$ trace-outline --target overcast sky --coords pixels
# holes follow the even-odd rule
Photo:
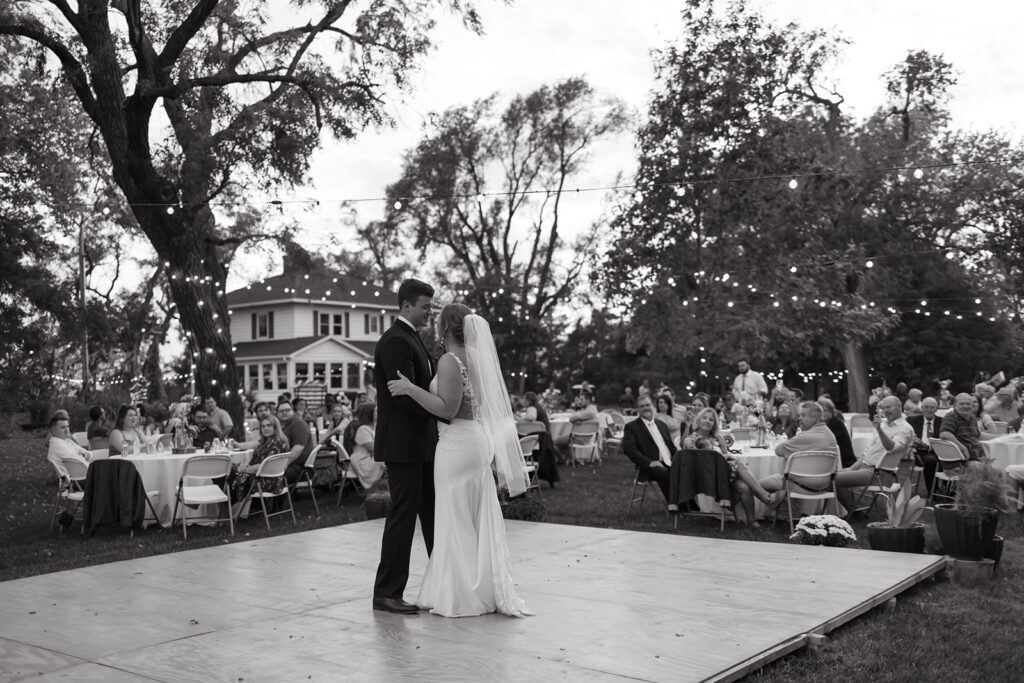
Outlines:
[[[521,0],[510,6],[479,0],[486,35],[476,36],[451,19],[443,20],[438,35],[438,49],[428,57],[411,93],[390,99],[389,110],[397,121],[397,128],[367,132],[354,143],[330,143],[314,156],[311,186],[295,195],[324,200],[318,212],[305,215],[303,240],[313,248],[325,242],[326,233],[339,230],[332,219],[338,208],[330,200],[383,196],[384,187],[398,177],[403,152],[417,143],[423,118],[430,112],[465,103],[497,91],[507,94],[525,93],[541,85],[574,75],[584,75],[598,91],[617,95],[642,115],[653,80],[649,51],[679,37],[679,3],[667,0]],[[1018,2],[929,0],[754,0],[750,3],[778,22],[794,21],[805,27],[835,28],[851,42],[834,74],[849,111],[865,115],[884,99],[879,75],[915,48],[944,54],[958,72],[959,83],[953,94],[952,109],[956,125],[974,129],[997,128],[1022,136],[1021,110],[1024,105],[1024,13]],[[609,184],[619,171],[629,176],[636,161],[631,132],[596,149],[590,170],[575,183],[579,187]],[[574,196],[569,211],[582,223],[597,218],[605,198],[596,193]],[[275,269],[263,258],[236,263],[233,286],[273,273]],[[367,220],[381,216],[383,202],[358,203],[359,216]]]

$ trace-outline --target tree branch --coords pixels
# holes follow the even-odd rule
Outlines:
[[[165,45],[163,50],[156,59],[155,70],[159,75],[170,70],[190,41],[200,30],[219,3],[219,0],[200,0],[181,24],[172,32]]]

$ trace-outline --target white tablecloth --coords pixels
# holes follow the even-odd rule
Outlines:
[[[993,459],[993,464],[998,470],[1003,470],[1009,465],[1024,465],[1024,436],[1017,434],[1011,434],[994,439],[980,442],[986,454]]]
[[[152,500],[160,524],[165,527],[170,525],[173,512],[177,488],[186,460],[191,457],[204,454],[201,449],[189,454],[175,454],[164,452],[149,454],[131,455],[124,458],[136,465],[147,491],[159,491],[159,495]],[[211,517],[217,515],[216,506],[201,506],[196,510],[185,508],[185,515],[199,517]],[[233,465],[247,464],[251,456],[252,450],[230,452]],[[151,519],[149,509],[146,516]]]

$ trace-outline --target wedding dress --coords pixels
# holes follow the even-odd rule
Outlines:
[[[495,442],[484,427],[480,408],[466,366],[453,354],[459,366],[462,382],[462,404],[456,417],[447,425],[441,424],[434,462],[435,506],[435,536],[433,549],[416,603],[434,614],[448,617],[473,616],[497,611],[512,616],[533,615],[516,593],[511,570],[511,560],[491,465],[495,452]],[[436,376],[430,387],[432,393],[438,393]]]

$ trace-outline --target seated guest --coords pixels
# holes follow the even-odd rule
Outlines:
[[[931,440],[940,438],[940,431],[941,419],[936,416],[938,401],[932,397],[926,397],[921,402],[921,408],[922,414],[909,416],[906,419],[914,434],[913,449],[918,460],[922,465],[927,492],[931,492],[937,465],[937,459],[930,445]]]
[[[624,414],[634,414],[636,410],[636,398],[633,396],[631,387],[625,387],[624,392],[617,403]]]
[[[140,451],[147,443],[145,434],[139,426],[139,418],[136,408],[128,405],[121,404],[114,427],[109,436],[109,449],[110,455],[119,455],[131,453],[137,446]]]
[[[906,417],[914,416],[922,414],[921,402],[923,397],[923,392],[919,389],[913,388],[908,391],[908,397],[903,407],[903,412]]]
[[[69,417],[66,411],[57,411],[49,422],[47,459],[54,467],[62,478],[68,478],[68,472],[60,458],[69,458],[78,460],[83,464],[87,466],[91,458],[90,452],[79,445],[74,440],[71,434]]]
[[[370,488],[380,480],[384,473],[385,463],[374,461],[374,441],[376,406],[372,404],[366,404],[357,408],[350,423],[346,428],[343,438],[343,444],[350,457],[351,465],[364,489]]]
[[[261,401],[255,404],[254,410],[257,421],[269,415],[273,414],[273,409],[268,402]]]
[[[1024,511],[1020,498],[1021,489],[1024,488],[1024,465],[1008,465],[1005,470],[1006,480],[1013,492],[1013,498],[1016,503],[1018,511]]]
[[[713,450],[723,455],[729,466],[730,474],[729,478],[734,493],[738,496],[752,526],[760,527],[756,519],[753,497],[766,504],[770,504],[770,494],[763,489],[743,464],[732,455],[720,433],[717,414],[713,408],[706,408],[697,413],[695,430],[683,440],[682,448],[686,450]]]
[[[980,395],[972,395],[973,399],[972,412],[976,419],[977,424],[980,431],[991,433],[995,431],[994,419],[986,412],[982,409],[983,399]]]
[[[568,418],[570,422],[575,423],[595,420],[599,420],[599,412],[590,395],[581,391],[574,400],[572,406],[574,412]]]
[[[823,421],[823,409],[818,403],[807,401],[800,404],[798,410],[798,421],[801,431],[797,435],[778,444],[775,450],[776,455],[782,458],[786,458],[795,453],[803,451],[830,451],[835,452],[838,459],[838,444],[834,434]],[[763,478],[758,482],[765,491],[772,492],[782,491],[783,487],[783,474],[775,474]],[[777,502],[782,499],[778,497]]]
[[[914,431],[903,416],[901,402],[897,396],[888,396],[880,401],[873,422],[875,433],[869,445],[859,460],[853,465],[840,471],[836,477],[837,494],[840,502],[846,509],[852,511],[854,507],[856,492],[871,482],[874,476],[874,468],[878,466],[887,455],[899,453],[901,459],[909,452],[914,440]],[[891,470],[879,470],[879,479],[882,486],[891,486],[897,479],[898,469]]]
[[[981,461],[984,457],[984,452],[979,441],[995,438],[997,435],[981,431],[975,414],[978,407],[978,396],[962,393],[955,397],[954,408],[943,417],[940,427],[940,438],[952,442],[957,445],[968,461]]]
[[[313,419],[306,400],[301,398],[298,398],[293,401],[293,407],[296,418],[308,423]]]
[[[986,411],[994,420],[1004,422],[1008,424],[1014,421],[1018,418],[1018,411],[1022,404],[1015,399],[1013,387],[1005,386],[996,391],[992,401],[987,404]]]
[[[982,412],[986,409],[985,407],[988,402],[993,399],[995,392],[995,388],[993,385],[986,382],[982,382],[975,385],[975,389],[974,393],[981,399]]]
[[[308,426],[305,421],[298,418],[291,403],[285,400],[277,405],[277,416],[281,423],[282,432],[289,442],[291,456],[285,474],[286,478],[289,483],[297,482],[303,471],[308,457],[314,446],[313,440]]]
[[[546,411],[541,404],[537,394],[533,391],[524,393],[523,400],[525,405],[522,413],[520,419],[530,422],[537,421],[544,423],[546,428],[549,428],[549,423]]]
[[[335,438],[342,438],[345,429],[352,420],[352,415],[348,408],[339,402],[334,402],[331,407],[327,423],[324,428],[320,441],[322,445],[330,444],[331,440]]]
[[[834,403],[831,399],[823,397],[817,401],[821,407],[826,425],[835,437],[838,445],[841,463],[841,467],[848,467],[856,463],[856,457],[853,452],[852,440],[846,426],[842,413],[836,408]]]
[[[795,418],[792,413],[792,406],[786,402],[777,407],[776,414],[771,426],[771,431],[777,435],[784,435],[788,438],[795,437],[797,430],[797,424]]]
[[[197,407],[194,411],[192,417],[192,424],[196,427],[196,432],[193,438],[193,446],[198,449],[204,449],[207,444],[212,444],[213,441],[220,438],[220,433],[211,426],[207,410],[202,407]]]
[[[248,463],[233,469],[230,477],[232,501],[236,504],[241,503],[251,487],[253,478],[262,462],[269,456],[289,451],[288,439],[284,436],[280,423],[277,418],[272,415],[267,415],[260,419],[258,426],[259,439],[253,446],[253,450]],[[282,491],[286,482],[280,479],[268,488],[274,492]]]
[[[673,413],[673,402],[671,397],[667,393],[657,396],[656,417],[668,427],[671,438],[670,444],[677,444],[680,442],[681,426],[680,420],[675,417]]]
[[[159,428],[155,420],[148,412],[144,404],[140,403],[136,403],[136,411],[139,417],[139,427],[144,434],[149,435],[159,433]]]
[[[215,432],[218,437],[223,439],[230,436],[234,426],[232,419],[227,411],[218,407],[216,400],[212,395],[208,395],[205,399],[203,404],[207,415],[209,428]]]
[[[89,409],[90,421],[86,427],[86,431],[90,449],[100,449],[109,447],[108,441],[109,431],[106,425],[106,412],[100,405],[95,405]]]
[[[622,443],[622,450],[642,474],[659,485],[666,501],[669,499],[671,462],[674,451],[669,430],[665,423],[655,417],[653,402],[649,396],[643,395],[637,400],[638,418],[625,425]]]
[[[359,392],[355,397],[354,408],[357,408],[361,406],[372,402],[367,392]]]

